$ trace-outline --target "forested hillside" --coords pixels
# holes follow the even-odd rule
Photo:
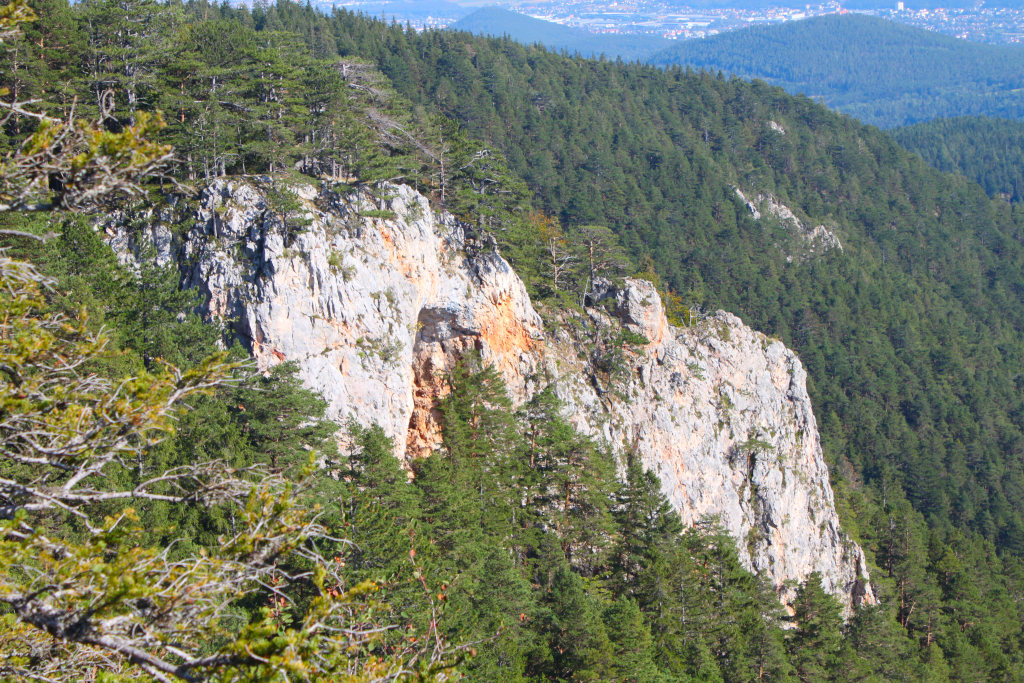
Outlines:
[[[465,34],[429,33],[419,36],[373,31],[365,20],[340,13],[328,24],[363,54],[372,55],[412,101],[457,116],[472,135],[500,146],[512,168],[523,176],[545,210],[567,225],[603,223],[612,227],[638,260],[650,259],[667,285],[687,302],[730,309],[756,328],[779,336],[799,350],[813,378],[812,394],[832,454],[869,480],[899,475],[912,499],[937,527],[973,528],[1008,549],[1023,547],[1016,484],[1021,475],[1012,454],[1020,447],[1021,282],[1022,250],[1019,217],[1008,205],[990,201],[974,183],[932,171],[915,155],[907,154],[881,132],[765,85],[676,70],[572,59],[499,40],[474,39],[470,56]],[[732,187],[770,192],[807,219],[831,227],[842,239],[845,252],[789,264],[776,244],[780,237],[756,223]]]
[[[979,183],[990,196],[998,196],[1017,203],[1024,197],[1024,123],[1002,119],[979,117],[957,117],[921,123],[891,130],[890,134],[905,149],[920,154],[928,164],[944,172],[958,173]]]
[[[650,57],[650,62],[660,66],[676,65],[764,80],[793,94],[803,94],[866,123],[886,128],[944,117],[985,115],[1016,119],[1024,117],[1024,96],[1021,77],[1024,51],[1020,46],[981,45],[878,18],[859,15],[830,15],[776,25],[751,27],[700,40],[683,41]]]
[[[477,681],[1019,680],[1024,676],[1019,602],[1024,593],[1024,215],[973,183],[932,169],[879,131],[767,85],[677,69],[571,57],[457,31],[416,33],[340,10],[328,17],[288,2],[252,11],[192,2],[185,5],[37,0],[38,20],[7,37],[0,75],[7,94],[55,113],[98,120],[106,133],[132,129],[161,110],[168,126],[153,136],[174,146],[181,163],[148,187],[143,205],[120,207],[142,223],[151,208],[221,175],[266,174],[277,183],[266,217],[287,234],[303,230],[288,174],[322,178],[340,192],[385,180],[408,183],[495,236],[534,295],[552,305],[575,306],[589,279],[573,280],[574,292],[554,287],[539,251],[550,236],[565,242],[596,234],[620,242],[622,271],[639,270],[682,304],[729,310],[800,351],[830,463],[843,523],[866,546],[881,603],[844,624],[814,576],[799,589],[793,617],[784,617],[769,589],[738,565],[733,542],[711,520],[682,534],[653,477],[619,462],[623,483],[604,446],[575,432],[548,395],[514,413],[495,374],[471,359],[445,379],[452,393],[437,409],[444,416],[444,448],[418,465],[412,485],[374,427],[350,427],[354,448],[335,461],[340,478],[313,477],[303,469],[312,446],[329,458],[334,426],[321,421],[323,403],[301,390],[287,369],[212,388],[195,402],[175,437],[112,466],[104,486],[133,491],[149,469],[226,461],[306,483],[299,502],[321,501],[331,581],[310,570],[323,557],[292,554],[261,587],[229,603],[230,625],[206,630],[186,654],[149,620],[153,596],[118,583],[111,602],[142,627],[116,632],[168,660],[218,651],[234,658],[203,660],[212,681],[218,666],[243,666],[263,672],[260,680],[379,680],[439,675],[425,664],[451,662]],[[9,235],[10,256],[29,259],[55,281],[38,307],[114,328],[111,345],[125,353],[96,361],[95,371],[112,382],[153,370],[165,360],[199,369],[220,333],[188,316],[192,296],[178,291],[177,272],[150,264],[135,273],[118,264],[99,236],[79,218],[4,218],[5,227],[59,237],[42,245]],[[96,666],[88,629],[62,623],[62,651],[47,651],[44,630],[23,620],[35,604],[12,598],[41,562],[68,581],[117,576],[120,558],[182,537],[164,561],[217,557],[225,535],[258,516],[262,499],[197,507],[198,497],[140,505],[133,539],[110,525],[87,571],[74,572],[48,549],[31,556],[37,536],[4,525],[4,548],[19,548],[17,561],[1,556],[0,677],[55,661],[45,675],[83,681]],[[342,595],[360,638],[332,651],[323,675],[293,665],[299,644],[335,643],[313,633],[308,616]],[[799,253],[781,222],[755,219],[735,188],[749,195],[769,193],[805,222],[836,234],[844,248],[817,255]],[[18,519],[73,539],[93,533],[70,509],[21,508]],[[32,206],[73,207],[76,187],[57,175],[26,190]],[[6,151],[42,130],[36,117],[7,118],[3,130]],[[5,411],[36,401],[19,390],[20,375],[7,374]],[[26,313],[24,282],[5,281],[5,308]],[[92,621],[77,593],[60,592],[60,609]],[[27,463],[5,469],[3,496],[22,501],[6,481],[26,481]],[[560,518],[545,501],[561,490],[580,497]],[[138,660],[114,652],[118,675],[139,680]],[[585,534],[592,552],[574,560],[566,547]],[[445,643],[467,643],[477,654],[463,662]],[[362,601],[380,588],[393,609]],[[97,514],[122,514],[120,502],[96,506]],[[290,497],[264,505],[286,511]]]

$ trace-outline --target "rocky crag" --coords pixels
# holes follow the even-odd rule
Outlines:
[[[733,188],[756,222],[768,218],[774,218],[790,233],[792,245],[787,249],[782,244],[778,246],[789,262],[800,261],[819,256],[832,249],[843,250],[841,242],[836,234],[823,225],[812,226],[805,223],[787,206],[770,193],[758,193],[749,197],[738,188]]]
[[[434,403],[442,388],[442,375],[470,348],[501,370],[514,400],[521,403],[551,383],[565,403],[566,414],[581,430],[609,442],[619,454],[629,449],[662,478],[664,491],[687,524],[714,513],[737,540],[746,566],[770,577],[785,602],[792,597],[792,584],[819,570],[825,587],[848,606],[873,600],[863,551],[841,531],[800,360],[784,345],[744,326],[739,319],[722,311],[683,329],[668,325],[657,291],[647,282],[601,283],[584,312],[536,311],[517,275],[493,246],[451,216],[435,214],[427,200],[406,186],[388,187],[385,196],[298,188],[306,228],[290,234],[267,205],[265,180],[217,181],[202,192],[197,208],[155,216],[149,234],[163,258],[177,261],[188,285],[206,292],[205,314],[229,325],[263,368],[287,361],[297,361],[303,381],[329,401],[329,417],[338,421],[378,422],[398,443],[396,456],[404,460],[429,454],[439,440]],[[112,224],[106,229],[119,253],[129,255],[140,237]],[[632,343],[622,343],[624,328]]]

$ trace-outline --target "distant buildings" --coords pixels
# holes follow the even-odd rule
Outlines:
[[[757,24],[778,23],[827,14],[848,12],[837,0],[791,8],[694,10],[661,0],[618,0],[610,4],[601,0],[511,0],[508,8],[533,17],[601,34],[629,34],[652,35],[673,39],[700,38]],[[1024,10],[985,6],[969,9],[908,10],[902,0],[892,9],[858,11],[963,39],[987,43],[1019,43],[1024,37]],[[312,0],[313,4],[329,13],[334,5],[396,20],[417,30],[443,27],[455,22],[461,13],[443,11],[436,14],[410,10],[417,2],[378,0],[349,0],[339,3],[322,0]],[[459,9],[452,2],[449,7]]]

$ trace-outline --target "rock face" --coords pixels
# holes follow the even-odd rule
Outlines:
[[[407,187],[389,187],[385,198],[298,188],[308,228],[291,236],[267,205],[261,181],[218,181],[206,189],[184,226],[155,223],[150,236],[164,257],[178,261],[187,284],[206,292],[205,314],[229,324],[263,368],[287,361],[297,361],[303,381],[329,401],[329,417],[338,421],[378,422],[396,441],[396,456],[403,459],[427,455],[439,442],[434,402],[442,388],[441,377],[466,350],[475,349],[502,372],[514,401],[521,402],[552,383],[576,427],[611,444],[618,453],[630,448],[661,477],[665,493],[687,524],[714,513],[736,538],[745,565],[771,578],[786,602],[792,595],[784,583],[821,571],[825,587],[848,606],[873,600],[863,553],[840,529],[801,363],[784,345],[744,326],[738,318],[723,312],[683,329],[668,325],[657,291],[647,282],[599,283],[585,313],[548,313],[546,326],[510,265],[469,227],[446,215],[435,215],[426,200]],[[123,254],[129,254],[137,237],[112,226],[112,244]],[[623,329],[633,333],[623,345]]]
[[[670,500],[687,525],[714,513],[737,540],[740,554],[747,567],[770,577],[787,604],[794,595],[783,583],[819,570],[826,589],[851,605],[873,601],[862,550],[842,533],[834,506],[833,495],[806,386],[806,373],[797,356],[780,342],[748,328],[737,317],[722,311],[685,329],[668,326],[657,291],[646,281],[628,280],[623,288],[606,293],[614,302],[615,322],[593,310],[589,313],[596,327],[621,325],[651,341],[631,359],[628,376],[610,377],[607,388],[597,389],[582,361],[571,363],[573,343],[561,334],[548,345],[545,368],[557,379],[557,391],[578,426],[622,448],[639,453],[646,469],[656,471]]]
[[[831,249],[843,249],[839,238],[824,225],[808,226],[787,206],[770,193],[761,193],[748,198],[739,188],[733,188],[737,195],[745,204],[754,219],[759,221],[764,217],[771,216],[778,220],[797,238],[798,248],[794,254],[787,254],[787,261],[803,260],[816,254],[820,255]],[[774,122],[769,122],[769,127],[784,134],[784,130]]]
[[[278,218],[267,210],[264,188],[249,182],[217,182],[203,191],[193,224],[182,237],[171,241],[169,225],[157,224],[150,235],[160,252],[182,264],[185,287],[198,287],[206,293],[205,315],[225,321],[250,349],[260,368],[296,360],[304,383],[328,400],[328,417],[344,424],[350,419],[366,424],[377,421],[397,441],[399,458],[428,453],[438,440],[430,412],[441,374],[465,349],[476,348],[509,377],[532,378],[542,339],[542,324],[521,282],[507,262],[466,235],[464,226],[449,216],[435,216],[426,199],[405,186],[391,187],[387,207],[400,220],[362,217],[361,213],[382,215],[378,205],[365,196],[345,199],[308,188],[298,188],[311,228],[287,238]],[[118,231],[113,238],[115,248],[124,254],[134,247],[131,236]],[[525,380],[510,385],[517,400],[524,401],[535,387]]]

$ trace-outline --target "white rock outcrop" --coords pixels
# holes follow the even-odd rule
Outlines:
[[[286,361],[297,361],[303,381],[327,399],[331,419],[378,423],[397,441],[396,456],[404,459],[427,454],[439,441],[432,407],[441,389],[440,375],[470,347],[501,370],[515,401],[522,402],[552,382],[565,403],[566,414],[580,429],[610,443],[619,452],[631,447],[662,479],[664,491],[687,524],[714,513],[736,538],[745,565],[771,578],[785,601],[792,596],[787,584],[821,571],[826,588],[848,606],[873,599],[863,552],[841,530],[800,361],[786,346],[746,327],[738,318],[723,312],[684,329],[668,325],[657,291],[647,282],[632,279],[617,287],[602,282],[585,315],[552,312],[546,328],[515,272],[487,240],[450,216],[435,214],[426,199],[404,186],[387,188],[386,198],[299,188],[308,228],[289,236],[265,203],[264,180],[219,180],[206,189],[184,225],[155,224],[150,234],[164,257],[178,261],[187,284],[206,292],[205,314],[223,321],[249,346],[261,369]],[[607,338],[622,326],[649,342],[624,348],[619,369],[612,373],[596,371],[587,339]],[[112,244],[128,255],[138,236],[112,225]]]
[[[782,203],[771,193],[760,193],[749,198],[738,188],[733,188],[737,195],[745,204],[754,219],[759,221],[766,216],[771,216],[779,220],[802,244],[798,254],[787,254],[787,260],[791,262],[796,258],[802,260],[815,254],[820,255],[832,249],[843,250],[841,242],[836,234],[831,231],[824,225],[808,226],[786,205]],[[779,126],[780,132],[784,132]]]
[[[826,590],[843,598],[847,606],[873,600],[863,551],[841,531],[806,384],[806,373],[798,357],[781,343],[747,327],[735,316],[722,311],[687,328],[668,326],[657,291],[649,282],[628,279],[624,287],[607,293],[615,298],[615,314],[626,328],[651,340],[633,359],[629,378],[615,379],[603,392],[595,388],[583,361],[576,360],[570,344],[550,343],[545,356],[548,372],[557,378],[557,391],[578,426],[620,448],[633,448],[647,468],[659,474],[665,492],[688,526],[709,514],[715,514],[737,540],[740,554],[747,567],[771,578],[786,603],[794,596],[785,581],[821,571]],[[594,315],[597,324],[617,324]]]

